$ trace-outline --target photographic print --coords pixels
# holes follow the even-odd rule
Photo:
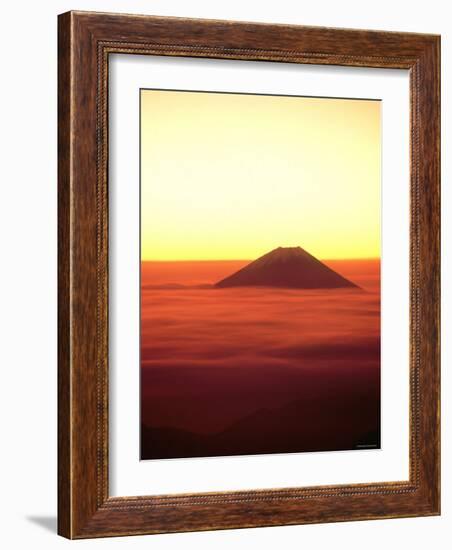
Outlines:
[[[141,249],[141,389],[141,460],[156,459],[375,449],[380,449],[380,286],[381,102],[377,100],[142,89],[140,93]]]

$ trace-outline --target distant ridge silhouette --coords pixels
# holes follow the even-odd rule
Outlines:
[[[238,420],[220,432],[209,434],[201,434],[181,429],[169,427],[151,427],[141,424],[141,459],[149,459],[258,454],[327,451],[357,449],[361,444],[375,449],[380,448],[380,436],[379,429],[375,429],[375,413],[377,397],[370,392],[363,391],[353,395],[348,395],[348,407],[343,406],[343,398],[340,394],[329,397],[327,404],[322,400],[316,402],[316,394],[310,398],[298,399],[276,408],[261,408]],[[360,415],[353,413],[359,409]]]
[[[248,286],[259,286],[306,289],[347,288],[359,288],[358,286],[340,275],[300,247],[278,247],[247,265],[235,273],[216,283],[214,287],[221,288]]]

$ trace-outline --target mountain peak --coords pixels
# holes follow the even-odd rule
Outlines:
[[[294,247],[279,247],[262,256],[228,277],[218,282],[215,286],[221,288],[244,286],[263,286],[285,288],[314,289],[327,288],[360,288],[330,268],[299,246]]]

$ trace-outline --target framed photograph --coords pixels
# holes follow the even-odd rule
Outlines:
[[[440,514],[439,384],[440,209],[439,37],[430,35],[81,12],[59,15],[59,204],[59,429],[59,533],[67,539],[432,515]]]

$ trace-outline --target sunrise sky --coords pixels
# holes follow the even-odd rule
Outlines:
[[[380,120],[381,102],[370,100],[330,99],[234,94],[141,90],[141,260],[207,260],[254,259],[279,246],[301,246],[320,259],[380,257],[380,179],[381,175]]]

